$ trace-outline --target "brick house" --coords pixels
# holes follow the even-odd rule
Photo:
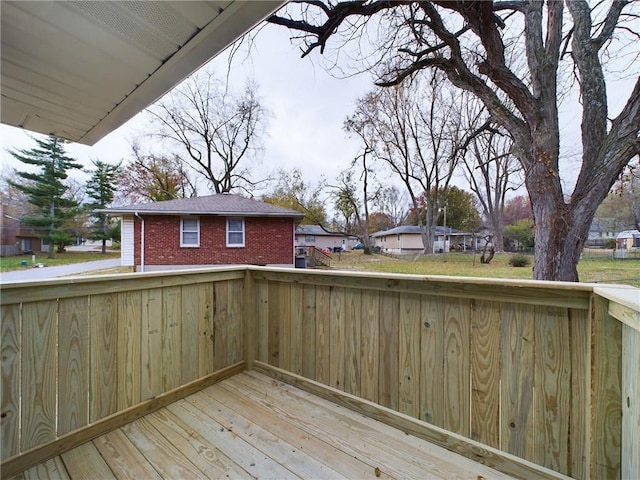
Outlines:
[[[245,264],[279,266],[294,266],[294,233],[296,225],[303,217],[302,213],[233,194],[219,194],[209,196],[180,199],[106,209],[104,213],[122,217],[122,265],[134,267],[135,271],[146,271],[201,267],[216,265]]]

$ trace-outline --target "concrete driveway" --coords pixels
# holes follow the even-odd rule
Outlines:
[[[118,258],[88,262],[57,266],[39,268],[35,267],[25,267],[24,269],[0,273],[0,283],[19,281],[27,281],[49,279],[77,274],[81,274],[92,271],[112,268],[120,266],[121,260]]]

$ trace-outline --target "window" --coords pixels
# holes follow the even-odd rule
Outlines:
[[[181,247],[199,247],[199,218],[181,218]]]
[[[227,218],[227,247],[244,247],[245,243],[244,226],[244,219],[240,218]]]

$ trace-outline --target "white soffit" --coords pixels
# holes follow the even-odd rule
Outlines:
[[[0,5],[1,31],[0,68],[1,122],[10,125],[91,145],[126,122],[219,53],[283,4],[284,0],[159,1],[15,1],[1,0]]]

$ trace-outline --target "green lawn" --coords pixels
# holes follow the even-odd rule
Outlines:
[[[103,255],[99,252],[85,252],[71,251],[73,252],[56,253],[54,259],[48,259],[46,253],[36,255],[35,263],[42,263],[48,266],[56,266],[76,263],[110,259],[115,258],[120,258],[120,252],[108,252]],[[4,257],[0,258],[0,271],[5,271],[16,270],[29,267],[23,267],[22,262],[26,261],[28,266],[32,265],[32,255],[22,255],[18,256]]]
[[[336,254],[332,254],[332,260],[331,267],[335,269],[356,270],[391,273],[403,273],[410,274],[505,278],[516,279],[532,279],[532,266],[524,267],[513,267],[509,265],[510,254],[497,254],[489,265],[481,264],[479,255],[456,253],[439,254],[435,256],[410,256],[402,259],[381,255],[364,255],[361,250]],[[578,266],[580,281],[585,282],[620,283],[640,287],[640,261],[630,260],[611,260],[610,254],[586,252]]]

